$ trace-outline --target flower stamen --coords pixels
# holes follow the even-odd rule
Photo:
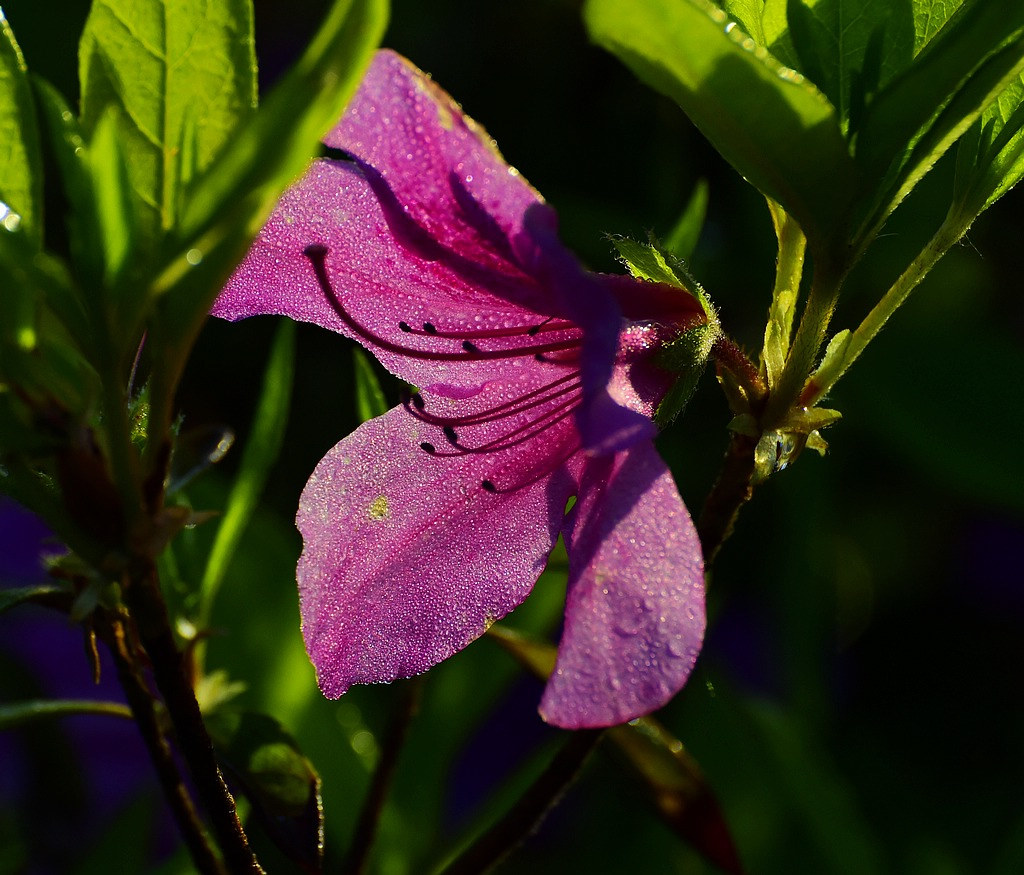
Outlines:
[[[462,340],[462,351],[427,350],[406,346],[385,338],[363,325],[348,312],[333,289],[326,268],[327,247],[316,244],[304,248],[304,255],[309,259],[322,292],[336,314],[348,328],[361,342],[404,357],[435,361],[462,361],[495,360],[531,356],[540,354],[578,351],[582,343],[582,334],[575,326],[561,319],[551,328],[553,318],[529,329],[513,328],[472,331],[459,331],[441,332],[431,323],[424,323],[424,330],[415,329],[405,321],[399,322],[399,330],[405,334],[432,338]],[[481,349],[469,339],[496,339],[532,336],[541,331],[573,331],[573,335],[545,343],[531,344],[493,349]]]

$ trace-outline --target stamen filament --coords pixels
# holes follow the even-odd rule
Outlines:
[[[304,251],[312,266],[317,279],[326,298],[338,316],[353,333],[366,342],[383,350],[408,358],[438,361],[462,361],[495,360],[528,356],[533,356],[538,353],[559,352],[578,348],[582,342],[580,337],[545,343],[491,350],[481,350],[468,341],[463,341],[463,352],[453,352],[420,350],[394,343],[379,335],[362,325],[348,313],[335,294],[326,271],[327,248],[321,245],[309,245]],[[415,333],[412,328],[407,332],[402,328],[403,333]]]
[[[417,396],[413,395],[405,402],[407,409],[410,401],[416,409],[408,411],[425,423],[441,426],[456,426],[465,427],[484,423],[507,417],[541,405],[577,388],[583,383],[579,372],[573,372],[509,401],[470,415],[450,417],[439,416],[426,412],[422,396],[416,401]],[[575,383],[569,387],[564,385],[568,383]]]
[[[581,405],[578,397],[564,402],[548,411],[541,417],[524,424],[499,437],[477,447],[468,447],[461,443],[454,443],[455,452],[445,452],[435,451],[429,454],[439,458],[488,453],[499,450],[506,450],[531,440],[538,434],[568,417]]]
[[[543,332],[564,331],[578,329],[574,323],[552,316],[540,323],[527,328],[517,327],[495,329],[441,330],[429,322],[424,323],[421,331],[403,321],[399,323],[400,330],[407,334],[457,340],[473,340],[525,336],[533,337]]]

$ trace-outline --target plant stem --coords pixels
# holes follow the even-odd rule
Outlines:
[[[519,845],[539,824],[565,791],[604,734],[604,729],[574,730],[549,764],[512,808],[439,872],[443,875],[479,875],[491,870]]]
[[[844,276],[825,265],[816,265],[808,298],[800,319],[795,336],[777,385],[769,397],[761,423],[762,431],[769,431],[780,423],[799,399],[804,384],[813,367],[833,313]]]
[[[925,247],[904,271],[854,331],[843,358],[843,367],[834,376],[828,384],[809,387],[802,400],[806,404],[813,404],[828,392],[880,331],[892,314],[900,307],[933,267],[964,234],[968,228],[961,219],[951,213]]]
[[[402,696],[385,738],[378,763],[376,768],[353,835],[353,839],[343,871],[352,875],[362,875],[366,870],[379,825],[380,817],[397,767],[398,759],[413,720],[418,712],[422,696],[423,678],[417,677],[403,683]]]
[[[162,788],[183,839],[199,871],[205,875],[226,875],[227,869],[214,852],[179,771],[168,743],[161,729],[153,697],[144,681],[136,660],[128,647],[122,622],[114,620],[99,610],[96,614],[98,632],[112,654],[119,680],[124,691],[134,718],[148,750]]]
[[[755,438],[737,433],[733,433],[718,477],[702,508],[697,527],[703,551],[706,568],[710,568],[718,552],[731,533],[741,508],[751,497],[753,492],[754,452],[757,442]]]
[[[718,334],[712,346],[712,355],[717,363],[731,373],[741,385],[746,394],[749,401],[755,402],[763,398],[766,393],[767,389],[758,369],[736,342],[724,334]]]
[[[199,709],[183,655],[175,644],[165,606],[157,583],[155,569],[149,568],[125,586],[125,599],[137,624],[140,638],[152,664],[155,682],[163,698],[176,733],[179,747],[192,775],[196,790],[208,813],[213,832],[217,839],[229,870],[233,873],[260,873],[264,872],[249,847],[248,841],[237,815],[234,800],[224,781],[217,764],[213,748]]]

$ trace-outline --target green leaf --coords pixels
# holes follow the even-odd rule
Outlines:
[[[797,290],[790,288],[783,288],[773,299],[765,329],[762,358],[768,387],[773,390],[777,386],[784,367],[790,344],[793,320],[797,301]]]
[[[954,210],[962,216],[961,223],[965,229],[980,214],[1019,182],[1024,173],[1024,75],[1019,74],[984,112],[961,142],[957,154],[957,172],[954,190]]]
[[[717,314],[712,304],[701,286],[691,274],[680,259],[667,252],[655,242],[643,243],[619,236],[612,236],[610,239],[618,254],[619,259],[629,270],[632,276],[639,279],[663,283],[677,287],[693,297],[700,303],[708,319],[709,324],[717,325]]]
[[[665,248],[683,263],[692,257],[698,243],[706,215],[709,192],[708,182],[702,178],[697,183],[676,223],[664,241]]]
[[[840,129],[838,112],[812,83],[780,63],[728,21],[724,13],[705,0],[588,0],[584,12],[591,38],[625,62],[644,82],[675,100],[720,153],[759,190],[780,203],[798,221],[818,255],[837,259],[843,242],[846,212],[855,192],[854,167]]]
[[[657,407],[654,419],[659,428],[665,428],[681,415],[695,390],[720,329],[716,311],[702,288],[690,274],[681,260],[663,250],[655,243],[644,244],[622,237],[612,237],[612,242],[619,254],[619,258],[636,278],[669,284],[685,291],[699,302],[707,319],[706,323],[694,326],[663,346],[659,358],[661,366],[679,375]]]
[[[353,351],[353,359],[355,378],[356,412],[362,422],[381,416],[390,409],[370,358],[362,349],[355,347]]]
[[[768,48],[772,55],[788,67],[796,68],[798,61],[789,38],[789,27],[787,17],[787,0],[726,0],[722,5],[728,15],[740,24],[758,45]]]
[[[87,700],[31,700],[0,706],[0,730],[6,730],[42,719],[82,715],[113,716],[126,719],[132,719],[131,710],[123,703]]]
[[[869,241],[884,220],[934,164],[1017,75],[1024,66],[1024,5],[984,0],[961,7],[917,57],[912,65],[883,89],[867,109],[856,143],[855,156],[866,190],[855,211],[860,224],[853,237],[855,251]]]
[[[260,495],[283,443],[288,418],[294,374],[295,346],[295,322],[282,318],[278,327],[265,371],[261,393],[253,419],[250,436],[243,452],[240,467],[227,501],[226,508],[207,562],[201,585],[201,624],[205,626],[214,599],[233,555],[254,512]]]
[[[99,283],[104,273],[105,261],[101,233],[96,220],[95,196],[92,175],[87,161],[88,149],[78,124],[64,97],[49,83],[38,77],[32,78],[45,135],[60,172],[61,188],[69,206],[67,221],[71,256],[83,284]]]
[[[689,401],[693,395],[705,368],[706,358],[705,362],[682,372],[659,403],[654,416],[655,424],[661,429],[665,428],[682,415]],[[704,334],[708,333],[707,325],[695,330]]]
[[[319,777],[310,763],[299,750],[295,741],[276,720],[266,715],[253,712],[221,709],[207,715],[206,721],[219,758],[232,782],[237,782],[252,804],[252,812],[267,833],[287,856],[304,867],[319,869],[323,850],[323,819]]]
[[[33,586],[18,588],[6,588],[0,589],[0,613],[27,602],[50,604],[70,603],[71,593],[68,587],[55,584],[39,584]]]
[[[818,85],[837,109],[843,131],[854,130],[868,100],[911,60],[914,46],[914,29],[911,11],[904,3],[893,3],[889,0],[787,0],[787,16],[793,45],[800,62],[799,69]]]
[[[52,419],[71,413],[75,417],[86,412],[98,388],[95,372],[82,356],[79,344],[88,339],[88,333],[74,304],[74,296],[62,263],[37,249],[22,231],[9,232],[0,228],[0,275],[4,276],[5,286],[0,297],[0,392],[15,386],[9,411],[20,405],[36,403]],[[36,421],[37,446],[50,444],[60,429],[40,428],[41,423]],[[50,302],[66,308],[70,320],[67,325],[59,323],[48,306]],[[76,337],[75,330],[84,332]]]
[[[42,237],[42,163],[38,130],[26,65],[12,31],[0,8],[0,229],[20,224],[38,246]]]
[[[778,204],[769,199],[768,205],[778,243],[778,253],[776,261],[776,275],[761,354],[761,368],[766,380],[769,390],[775,390],[779,385],[791,345],[793,324],[804,268],[806,240],[797,224]]]
[[[915,45],[914,52],[915,56],[939,31],[945,23],[962,5],[963,0],[912,0],[911,4],[914,26]]]
[[[303,57],[230,141],[214,164],[189,188],[181,225],[165,268],[152,288],[160,300],[150,339],[169,366],[168,382],[172,382],[174,368],[180,368],[219,290],[245,252],[286,186],[299,176],[317,150],[320,138],[340,117],[385,29],[388,0],[337,0]],[[154,387],[154,410],[166,409],[171,388]],[[159,415],[150,419],[161,431],[165,424]]]
[[[82,126],[88,136],[111,107],[117,108],[118,132],[128,163],[133,188],[145,206],[144,225],[151,236],[175,226],[180,186],[195,171],[207,167],[233,134],[240,120],[250,114],[255,104],[255,65],[251,0],[220,0],[214,4],[203,0],[95,0],[82,33],[79,54]]]
[[[123,152],[116,112],[112,110],[103,115],[96,124],[86,152],[86,159],[90,172],[94,197],[93,208],[102,251],[104,287],[111,288],[120,285],[126,265],[133,254],[138,237],[138,225],[134,199],[131,191],[126,157]],[[119,318],[116,322],[118,329],[134,337],[134,319]],[[134,298],[138,303],[145,289],[135,290]],[[136,303],[136,317],[142,308]]]
[[[831,387],[847,367],[847,351],[854,336],[849,329],[843,329],[831,338],[826,348],[825,354],[817,368],[810,377],[804,391],[804,397],[817,399],[820,393],[818,387]]]

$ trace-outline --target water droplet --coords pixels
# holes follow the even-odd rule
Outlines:
[[[628,616],[621,616],[614,622],[614,629],[617,634],[628,637],[634,636],[639,632],[640,624],[638,617],[633,614]]]
[[[679,658],[685,658],[688,654],[688,649],[682,636],[669,639],[667,646],[667,651],[672,657]]]

